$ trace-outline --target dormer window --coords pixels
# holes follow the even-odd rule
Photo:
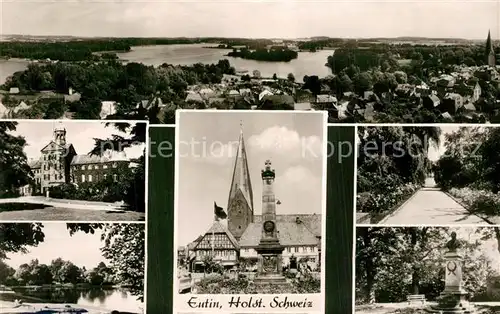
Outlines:
[[[296,217],[296,221],[295,219],[296,224],[298,224],[302,223],[302,220],[301,222],[300,217]]]

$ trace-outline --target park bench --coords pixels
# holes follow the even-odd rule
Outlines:
[[[425,295],[408,295],[407,300],[409,305],[416,304],[422,304],[422,305],[426,303]]]

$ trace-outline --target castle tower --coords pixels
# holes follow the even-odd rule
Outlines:
[[[243,131],[241,127],[237,151],[230,190],[227,208],[228,214],[228,228],[234,237],[239,240],[241,236],[249,224],[253,222],[254,214],[253,199],[253,195],[244,140]]]
[[[66,144],[66,131],[64,127],[56,127],[54,130],[54,142],[59,145],[61,146],[65,146]]]
[[[496,64],[495,52],[494,49],[491,39],[490,31],[489,30],[488,35],[486,42],[485,53],[487,60],[486,59],[488,66],[494,67]]]

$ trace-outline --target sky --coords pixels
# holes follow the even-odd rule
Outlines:
[[[113,135],[121,135],[127,137],[128,135],[119,131],[115,128],[111,126],[106,127],[105,123],[96,121],[89,122],[71,121],[60,122],[39,120],[34,120],[30,121],[19,121],[16,130],[10,134],[24,137],[27,143],[24,150],[28,159],[39,159],[41,155],[41,151],[53,138],[53,131],[55,127],[59,128],[64,127],[66,130],[66,142],[73,144],[77,154],[87,154],[92,150],[95,144],[94,138],[104,139],[109,138]],[[145,145],[138,145],[124,150],[128,158],[137,158],[142,155]]]
[[[433,161],[437,161],[446,151],[445,145],[446,141],[445,139],[445,135],[448,134],[458,131],[459,127],[460,126],[443,126],[445,127],[440,127],[441,131],[439,147],[434,144],[430,144],[429,147],[428,152],[428,156],[429,160]]]
[[[276,172],[274,187],[276,198],[282,202],[276,207],[277,214],[322,214],[324,152],[325,146],[324,130],[326,126],[322,113],[298,114],[294,113],[262,112],[241,113],[229,112],[200,112],[192,111],[180,113],[178,129],[179,137],[178,192],[177,196],[178,208],[176,212],[178,221],[177,244],[182,246],[187,244],[206,232],[213,222],[214,201],[226,211],[240,129],[240,120],[242,119],[245,144],[254,199],[254,214],[261,215],[262,180],[260,176],[266,160],[270,159]],[[189,144],[196,141],[200,144]]]
[[[19,253],[8,253],[7,258],[4,262],[16,270],[21,264],[28,263],[33,259],[37,258],[41,264],[50,264],[51,261],[59,257],[64,260],[68,260],[80,267],[85,267],[89,269],[96,267],[101,261],[106,263],[106,259],[102,255],[100,248],[103,247],[103,242],[100,241],[101,231],[97,230],[94,234],[87,234],[83,232],[78,232],[70,236],[65,223],[43,223],[44,226],[43,231],[45,235],[45,240],[36,247],[28,247],[29,251],[27,254]]]
[[[63,0],[52,1],[37,0],[2,0],[0,7],[2,19],[0,34],[95,36],[112,37],[201,37],[205,36],[263,38],[297,38],[315,36],[344,37],[351,38],[412,36],[433,37],[449,37],[473,39],[485,39],[489,28],[493,38],[499,38],[500,28],[500,3],[496,0],[481,1],[473,0],[452,0],[440,1],[430,0],[408,1],[382,0],[377,1],[367,0],[317,0],[313,1],[299,0],[157,0]]]

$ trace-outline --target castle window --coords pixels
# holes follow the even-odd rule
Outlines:
[[[81,182],[85,182],[85,176],[83,173],[81,176]]]
[[[294,250],[295,253],[298,253],[299,251],[299,247],[295,247]]]
[[[95,164],[94,169],[99,169],[99,167],[100,166],[96,165]]]
[[[92,175],[88,175],[88,182],[92,182]]]
[[[291,253],[291,249],[292,248],[288,247],[286,248],[288,253]]]
[[[114,167],[112,168],[114,168],[118,167],[117,166],[116,162],[115,164],[114,162],[112,166]]]
[[[113,179],[116,183],[118,179],[118,178],[117,174],[113,174]]]
[[[108,167],[105,163],[103,166],[103,169],[107,169]]]
[[[85,165],[82,165],[81,168],[81,170],[85,170]]]

